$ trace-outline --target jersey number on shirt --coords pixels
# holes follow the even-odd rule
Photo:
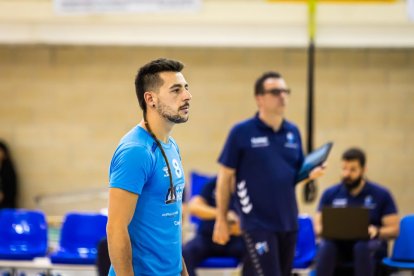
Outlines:
[[[182,171],[177,160],[175,159],[173,159],[172,162],[175,172],[176,176],[179,178],[183,177],[182,176]]]

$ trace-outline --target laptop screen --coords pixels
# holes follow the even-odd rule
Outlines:
[[[322,237],[329,239],[344,240],[352,240],[369,239],[368,229],[369,223],[369,209],[362,207],[322,207]]]

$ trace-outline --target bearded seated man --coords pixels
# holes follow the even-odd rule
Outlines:
[[[369,226],[367,230],[370,238],[369,240],[340,240],[322,239],[319,250],[316,268],[316,275],[321,276],[336,275],[335,270],[338,264],[348,263],[352,262],[353,266],[353,275],[358,276],[367,276],[374,275],[377,260],[387,255],[387,241],[398,236],[399,232],[399,219],[397,213],[397,208],[391,194],[386,188],[366,179],[365,175],[366,167],[365,168],[366,160],[365,153],[361,150],[357,148],[351,148],[343,153],[342,158],[342,181],[324,191],[319,204],[315,220],[315,230],[318,235],[322,235],[322,220],[321,211],[324,206],[337,207],[348,207],[346,206],[364,207],[369,209]]]

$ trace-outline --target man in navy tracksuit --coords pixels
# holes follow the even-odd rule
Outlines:
[[[295,249],[296,237],[298,228],[297,223],[298,210],[295,195],[295,190],[297,175],[304,159],[303,154],[300,134],[297,126],[285,119],[284,115],[290,92],[284,80],[280,74],[275,72],[266,72],[255,83],[255,97],[258,108],[258,112],[254,117],[236,124],[230,132],[219,159],[220,167],[218,177],[217,200],[218,214],[212,239],[217,243],[224,244],[229,240],[229,232],[225,219],[232,187],[235,191],[240,211],[241,225],[249,256],[248,260],[245,264],[245,275],[262,275],[269,276],[290,275]],[[325,171],[321,166],[311,171],[310,178],[314,179],[322,175]]]
[[[344,152],[342,158],[342,181],[326,190],[323,194],[318,207],[318,212],[315,218],[315,228],[318,235],[322,234],[321,209],[325,206],[337,207],[356,206],[366,207],[370,209],[369,214],[370,225],[367,230],[370,236],[370,240],[356,240],[348,241],[323,239],[319,248],[317,267],[317,276],[330,276],[334,274],[337,263],[353,261],[354,275],[359,276],[369,276],[374,275],[375,265],[375,261],[381,259],[387,255],[387,240],[394,238],[399,234],[399,218],[397,214],[397,208],[389,191],[385,188],[365,178],[365,169],[366,159],[365,154],[361,149],[355,148],[351,148]]]

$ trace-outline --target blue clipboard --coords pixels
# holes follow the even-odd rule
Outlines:
[[[297,176],[296,182],[299,182],[304,180],[308,178],[311,171],[315,168],[323,164],[327,159],[331,149],[333,145],[333,142],[328,142],[310,153],[306,156]]]

